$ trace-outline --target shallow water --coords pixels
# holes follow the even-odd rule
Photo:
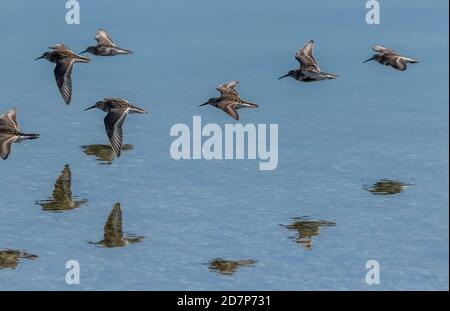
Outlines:
[[[19,124],[24,131],[41,133],[41,139],[14,144],[9,160],[0,162],[0,262],[19,260],[15,269],[0,265],[0,290],[27,289],[119,289],[214,290],[413,289],[448,289],[448,1],[402,1],[382,2],[381,25],[366,25],[364,1],[286,1],[281,2],[241,1],[221,2],[199,1],[171,3],[164,1],[140,2],[132,6],[122,1],[91,1],[81,3],[81,25],[64,24],[65,9],[63,1],[18,1],[0,3],[1,69],[0,114],[16,106]],[[242,123],[279,123],[279,166],[275,171],[259,171],[256,160],[224,161],[191,160],[177,161],[170,159],[170,128],[177,122],[192,124],[192,115],[201,115],[203,123],[231,124],[233,120],[217,109],[197,106],[216,94],[215,85],[235,79],[241,81],[238,89],[244,98],[259,104],[259,108],[240,111]],[[137,52],[130,56],[103,58],[92,56],[91,64],[76,64],[73,73],[73,103],[66,108],[55,86],[52,63],[34,60],[51,44],[63,42],[78,52],[94,43],[92,36],[100,26],[108,30],[117,44]],[[128,145],[121,158],[112,162],[103,125],[104,114],[97,110],[83,111],[101,98],[120,96],[151,112],[146,115],[130,115],[125,122],[124,143]],[[316,57],[323,70],[339,74],[339,79],[308,84],[275,79],[298,65],[293,57],[298,48],[311,38],[316,40]],[[402,73],[374,63],[362,64],[372,53],[370,47],[378,42],[419,60]],[[105,225],[115,203],[121,203],[124,236],[144,238],[120,247],[102,247],[94,244],[105,239]],[[370,193],[366,188],[385,178],[409,185],[399,194],[381,196]],[[376,259],[381,264],[381,284],[370,286],[365,283],[366,261]],[[65,284],[67,260],[79,260],[81,267],[81,285]],[[70,190],[64,178],[57,182],[65,169],[70,168]],[[60,204],[77,208],[59,210]]]

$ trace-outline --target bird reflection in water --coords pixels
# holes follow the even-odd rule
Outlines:
[[[368,191],[375,195],[390,195],[397,194],[403,191],[404,188],[410,185],[396,180],[382,179],[370,187],[368,186],[363,187]]]
[[[120,205],[120,203],[116,203],[112,209],[110,213],[106,223],[104,227],[104,239],[98,242],[90,242],[90,243],[110,248],[117,247],[122,247],[129,244],[140,243],[145,237],[143,236],[128,235],[127,237],[124,237],[122,226],[122,211]]]
[[[297,236],[292,238],[298,243],[301,244],[304,248],[308,250],[312,250],[312,238],[320,235],[320,227],[333,227],[337,224],[331,221],[321,220],[311,220],[307,217],[296,217],[298,218],[293,218],[294,222],[288,225],[281,225],[281,226],[293,231],[297,231]]]
[[[5,250],[0,250],[0,269],[4,269],[8,268],[11,269],[15,269],[19,263],[21,259],[28,259],[33,260],[37,258],[38,258],[38,256],[33,254],[16,250],[7,249]]]
[[[76,197],[72,197],[71,184],[71,171],[69,165],[66,165],[62,171],[56,182],[54,186],[54,190],[52,195],[49,199],[45,200],[38,201],[37,203],[41,206],[43,210],[53,212],[61,212],[74,209],[79,207],[84,204],[88,203],[88,200],[82,199],[77,200]]]
[[[111,165],[113,160],[115,157],[114,151],[110,145],[93,144],[95,145],[89,145],[81,146],[81,147],[83,151],[86,155],[92,156],[92,155],[96,157],[96,160],[100,162],[99,164],[102,164]],[[126,144],[122,146],[122,151],[128,151],[133,149],[133,145],[129,144]]]
[[[209,271],[215,272],[222,275],[231,275],[235,273],[238,268],[242,267],[251,267],[255,266],[256,262],[257,261],[249,259],[247,260],[226,260],[221,258],[217,258],[207,263]]]

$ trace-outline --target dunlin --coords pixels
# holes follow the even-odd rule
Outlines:
[[[72,82],[71,75],[74,63],[79,62],[88,63],[90,59],[76,54],[67,47],[62,44],[57,44],[49,47],[52,51],[47,51],[41,56],[36,59],[36,60],[44,58],[53,63],[56,63],[56,66],[54,70],[55,79],[60,92],[67,106],[70,103],[72,95]]]
[[[334,74],[323,72],[320,69],[316,60],[313,55],[314,45],[315,44],[313,40],[311,40],[303,46],[296,54],[295,57],[300,64],[300,68],[295,70],[291,70],[285,75],[278,78],[281,79],[287,77],[291,77],[299,81],[306,82],[310,82],[337,78],[338,76]]]
[[[26,134],[21,132],[17,123],[16,116],[16,110],[17,109],[13,108],[6,113],[0,116],[0,155],[4,161],[9,157],[11,151],[11,147],[12,143],[18,143],[24,140],[29,139],[34,139],[39,138],[39,134]]]
[[[408,63],[417,63],[419,62],[411,58],[405,57],[393,50],[379,45],[374,45],[373,49],[376,53],[370,58],[364,61],[364,63],[374,60],[381,64],[392,67],[400,71],[406,71]]]
[[[116,157],[120,157],[122,148],[123,134],[122,126],[128,113],[138,113],[142,114],[147,112],[146,111],[131,104],[126,100],[119,98],[107,98],[103,100],[98,102],[93,106],[85,109],[85,111],[91,109],[96,108],[103,111],[108,113],[104,119],[105,129],[111,145]]]
[[[255,108],[259,106],[253,103],[247,102],[241,99],[238,93],[235,89],[239,82],[237,81],[230,81],[232,82],[225,83],[218,86],[217,89],[221,94],[221,96],[217,98],[211,98],[205,103],[199,106],[209,105],[208,104],[220,109],[221,109],[229,115],[236,120],[239,120],[239,116],[237,110],[241,108]]]
[[[94,37],[98,44],[94,46],[89,46],[87,49],[80,53],[80,54],[88,52],[95,55],[100,56],[107,56],[124,55],[134,53],[130,50],[121,48],[116,46],[111,38],[108,33],[104,29],[99,29]]]

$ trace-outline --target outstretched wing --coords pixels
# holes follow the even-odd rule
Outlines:
[[[59,51],[68,52],[72,54],[76,54],[73,51],[66,46],[62,44],[57,44],[49,46],[49,49],[56,50],[54,51]]]
[[[314,48],[314,44],[315,44],[314,40],[311,40],[307,43],[296,53],[295,58],[299,61],[301,70],[302,69],[308,69],[308,70],[320,72],[320,69],[318,65],[316,60],[313,55]]]
[[[237,111],[233,106],[232,104],[225,106],[225,108],[223,110],[234,119],[237,120],[239,120],[239,115]]]
[[[72,93],[72,83],[71,76],[74,60],[72,59],[63,59],[58,61],[54,70],[55,77],[57,85],[61,94],[65,101],[66,105],[70,104]]]
[[[238,96],[238,92],[235,90],[236,86],[240,83],[237,81],[233,81],[225,83],[219,85],[216,89],[220,92],[222,96],[227,95],[233,95]]]
[[[72,200],[71,183],[71,173],[70,166],[66,165],[54,185],[53,198],[55,201],[62,202],[67,202]]]
[[[113,41],[109,35],[105,30],[101,29],[99,29],[96,34],[94,38],[99,43],[97,44],[102,45],[115,46],[115,44],[113,42]]]
[[[18,137],[16,136],[10,135],[0,134],[0,155],[3,160],[5,160],[8,158],[11,151],[11,147],[12,143],[14,143]]]
[[[14,107],[4,114],[0,116],[0,127],[9,127],[13,128],[17,130],[19,129],[16,119],[16,110]]]
[[[407,69],[407,65],[402,56],[393,55],[389,57],[388,58],[390,63],[392,67],[398,70],[403,71]]]
[[[372,48],[375,52],[382,53],[392,53],[396,54],[398,53],[393,50],[388,48],[386,48],[380,45],[376,45]]]
[[[104,237],[105,241],[113,242],[119,240],[123,238],[122,223],[122,212],[120,207],[120,203],[116,203],[112,209],[110,213],[104,228]]]
[[[126,117],[127,113],[127,109],[119,108],[114,108],[109,111],[104,120],[106,132],[111,144],[112,149],[117,157],[120,157],[122,146],[123,135],[122,126]]]

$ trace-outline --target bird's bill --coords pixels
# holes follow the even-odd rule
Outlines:
[[[96,108],[96,105],[93,106],[85,109],[83,110],[85,111]]]
[[[372,57],[364,61],[362,62],[365,63],[366,63],[370,61],[374,60],[374,57]]]
[[[208,105],[208,102],[204,103],[200,105],[199,106],[199,107],[203,106]]]
[[[44,56],[41,56],[37,58],[34,60],[38,60],[44,58]]]
[[[289,76],[289,72],[288,74],[282,76],[277,79],[279,80]]]
[[[78,54],[83,54],[88,52],[88,49],[87,49],[83,51]]]

